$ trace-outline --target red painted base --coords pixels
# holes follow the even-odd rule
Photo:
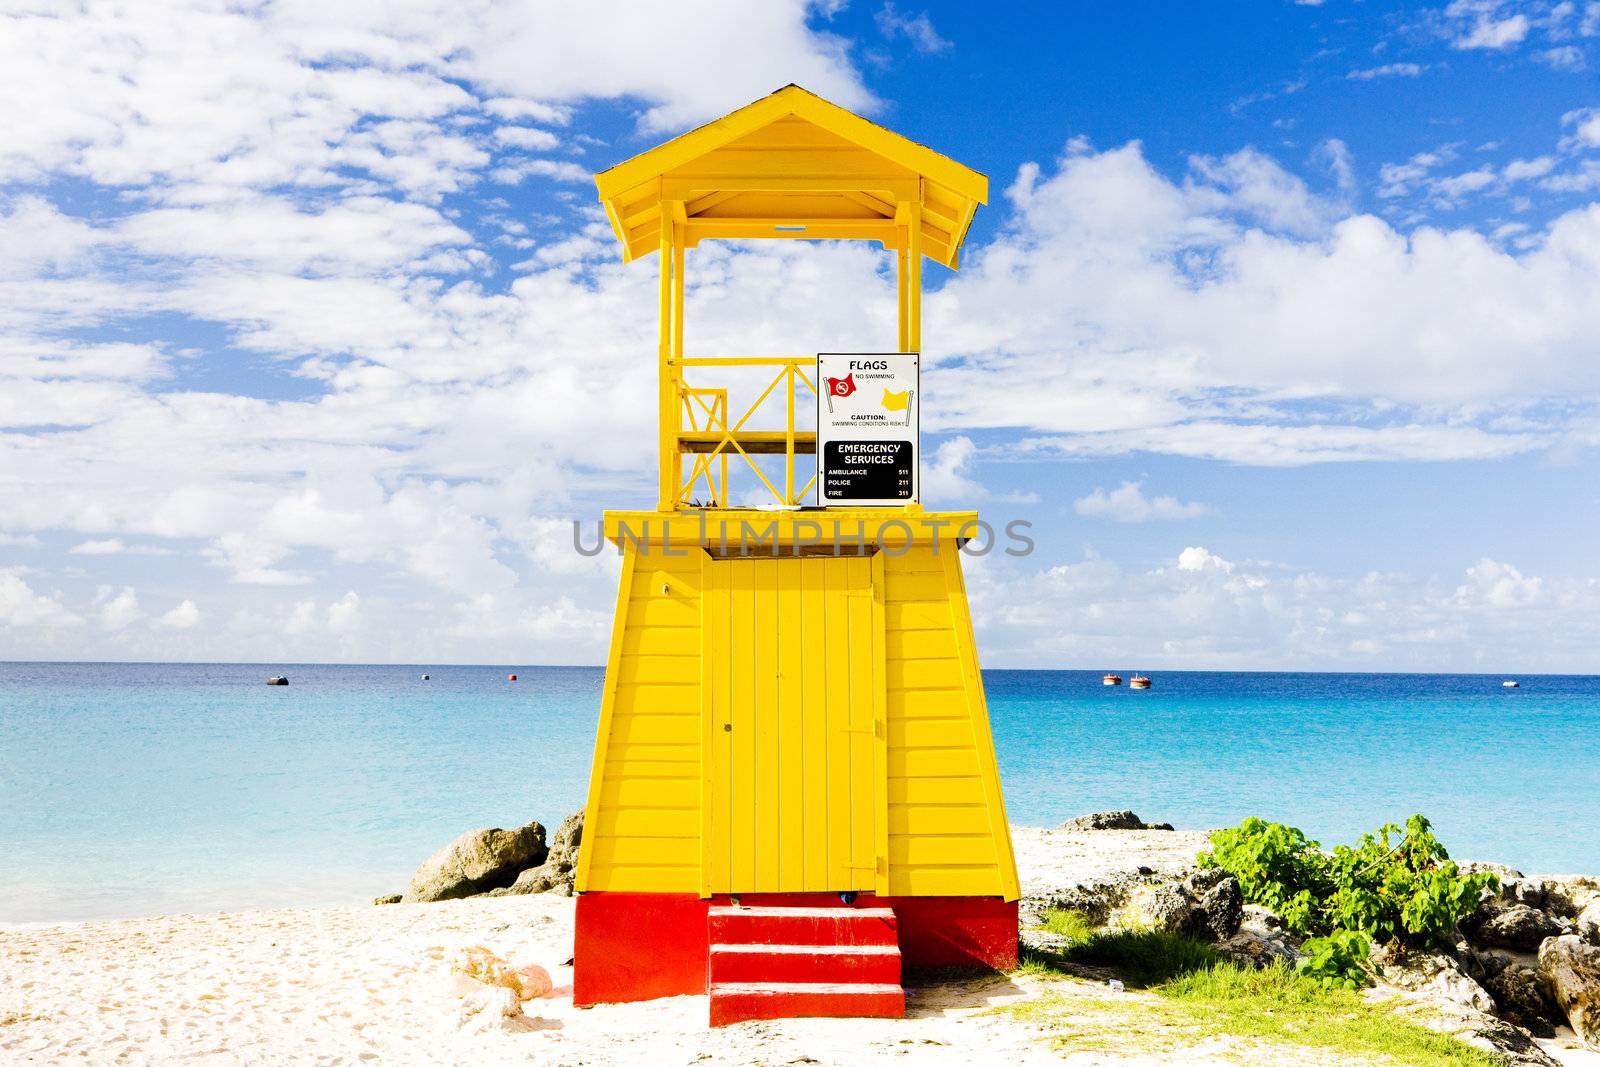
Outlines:
[[[584,893],[577,900],[574,963],[574,1002],[580,1005],[634,1001],[708,991],[708,909],[730,903],[727,895],[707,899],[684,894]],[[1017,903],[986,897],[878,897],[861,893],[853,908],[893,908],[898,926],[898,946],[906,971],[953,966],[1007,970],[1017,966]],[[743,907],[804,907],[847,908],[836,894],[750,894],[739,897]],[[877,976],[872,961],[852,960],[851,965],[865,971],[855,982],[872,984]],[[793,962],[801,970],[815,963]]]

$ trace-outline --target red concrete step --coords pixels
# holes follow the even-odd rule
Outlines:
[[[904,1016],[905,1002],[903,987],[896,984],[841,983],[725,983],[712,986],[710,1001],[710,1022],[712,1026],[722,1026],[745,1021],[805,1017],[866,1017],[899,1018]]]
[[[713,986],[725,983],[788,983],[899,984],[901,977],[901,954],[894,945],[817,945],[714,944],[710,946],[709,978]]]
[[[710,941],[714,944],[823,945],[898,945],[896,918],[891,908],[803,907],[744,907],[716,906],[708,910]]]

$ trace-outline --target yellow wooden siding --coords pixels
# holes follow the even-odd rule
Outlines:
[[[578,889],[601,891],[699,892],[701,811],[701,561],[705,554],[695,549],[682,556],[664,556],[656,545],[647,553],[630,546],[625,551],[623,586],[619,590],[620,630],[614,634],[602,702],[602,734],[598,739]]]
[[[685,559],[628,553],[607,674],[579,889],[692,893],[869,889],[892,895],[1017,895],[1016,879],[956,547],[948,542],[866,559],[755,559],[719,562],[698,551]]]
[[[1016,895],[1014,863],[1003,811],[996,812],[999,791],[981,692],[968,685],[965,661],[977,662],[965,618],[964,591],[959,588],[959,560],[954,542],[944,541],[937,546],[920,546],[884,559],[886,633],[885,692],[888,732],[888,892],[892,895]],[[961,595],[960,620],[952,599]]]

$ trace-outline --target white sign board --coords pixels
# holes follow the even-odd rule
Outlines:
[[[888,506],[912,504],[919,501],[918,452],[919,361],[916,353],[858,354],[823,353],[818,355],[818,436],[817,445],[819,501],[824,506]]]

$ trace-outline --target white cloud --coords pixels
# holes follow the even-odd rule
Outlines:
[[[1600,107],[1573,110],[1563,114],[1561,120],[1563,128],[1572,126],[1572,133],[1563,141],[1563,147],[1568,148],[1586,149],[1600,147]]]
[[[1586,68],[1586,56],[1582,49],[1573,45],[1563,45],[1540,51],[1534,54],[1534,58],[1554,69],[1572,72],[1583,72]]]
[[[201,612],[193,599],[185,599],[160,617],[160,624],[174,629],[185,630],[191,629],[197,625],[201,617]]]
[[[1271,563],[1232,561],[1198,546],[1180,552],[1176,564],[1131,571],[1098,557],[1038,571],[986,562],[968,568],[968,587],[988,663],[1010,666],[1042,663],[1089,669],[1121,668],[1324,669],[1446,671],[1583,671],[1591,668],[1600,625],[1600,579],[1526,576],[1509,564],[1484,559],[1467,571],[1464,582],[1406,573],[1371,573],[1347,579]]]
[[[125,553],[127,549],[122,540],[115,538],[107,539],[93,539],[82,542],[69,549],[70,554],[83,555],[113,555]]]
[[[925,11],[912,16],[901,13],[890,0],[885,1],[874,17],[880,32],[887,39],[902,38],[910,42],[917,51],[927,54],[935,54],[948,50],[953,43],[940,36]]]
[[[1390,77],[1418,77],[1427,68],[1414,62],[1398,62],[1375,67],[1352,70],[1346,74],[1346,78],[1352,80],[1372,80]]]
[[[1452,47],[1463,50],[1482,49],[1503,50],[1521,43],[1527,36],[1532,26],[1528,16],[1520,12],[1507,14],[1505,4],[1500,0],[1454,0],[1445,9],[1444,16],[1449,25],[1449,34]]]
[[[1179,520],[1197,517],[1206,513],[1208,508],[1200,502],[1180,502],[1175,496],[1165,495],[1146,497],[1143,490],[1141,481],[1124,481],[1115,491],[1098,488],[1074,502],[1074,510],[1080,515],[1107,518],[1126,523],[1136,523],[1157,520]]]
[[[76,626],[81,620],[63,607],[56,598],[33,592],[17,568],[2,568],[0,572],[0,624],[12,627],[28,627],[42,629]]]
[[[99,607],[98,621],[101,627],[108,631],[119,631],[125,629],[144,616],[139,606],[136,593],[132,587],[124,586],[118,591],[109,586],[101,586],[96,595],[96,602]]]

